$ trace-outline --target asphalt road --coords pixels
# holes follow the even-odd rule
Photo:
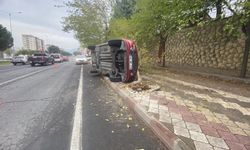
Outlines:
[[[68,150],[70,147],[75,106],[77,95],[81,67],[70,62],[59,64],[51,66],[38,67],[22,66],[0,66],[0,84],[18,78],[14,81],[0,86],[0,150]],[[89,66],[84,64],[83,68],[82,103],[82,134],[81,132],[83,150],[133,150],[137,149],[152,150],[160,150],[165,148],[154,135],[143,123],[122,104],[122,100],[109,88],[103,83],[100,77],[93,77],[88,74]],[[27,76],[24,75],[40,71],[40,72]],[[26,76],[19,79],[20,76]]]

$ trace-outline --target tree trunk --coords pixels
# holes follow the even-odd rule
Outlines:
[[[240,77],[244,77],[242,78],[246,77],[247,68],[248,60],[249,53],[250,49],[250,21],[248,21],[245,27],[245,36],[246,34],[245,46],[243,58],[241,70]]]
[[[217,0],[216,3],[216,12],[217,10],[216,15],[216,19],[220,19],[222,14],[222,0]]]
[[[165,42],[166,42],[165,38],[161,37],[160,38],[159,46],[158,57],[160,61],[159,63],[163,65],[161,66],[165,66]]]

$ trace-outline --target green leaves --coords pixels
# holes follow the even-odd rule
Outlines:
[[[67,3],[68,8],[69,7],[70,11],[70,15],[67,17],[65,17],[63,22],[64,26],[64,31],[69,32],[69,31],[73,31],[75,33],[75,37],[80,41],[83,46],[99,44],[105,40],[106,33],[107,27],[107,23],[109,22],[108,13],[108,8],[107,2],[106,2],[102,0],[96,0],[90,1],[84,0],[86,1],[76,2],[71,2]]]
[[[58,46],[52,45],[48,47],[48,49],[49,53],[60,53],[60,48]]]
[[[13,39],[11,34],[8,30],[7,32],[7,29],[0,24],[0,51],[3,51],[7,49],[12,47],[13,45]]]

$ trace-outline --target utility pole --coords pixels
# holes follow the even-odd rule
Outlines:
[[[14,13],[19,14],[23,13],[21,11],[17,12],[8,12],[2,11],[0,10],[2,12],[8,14],[9,18],[9,26],[12,37],[14,40],[13,36],[12,23],[12,14]],[[15,50],[14,43],[13,41],[13,47],[12,45],[13,54]]]

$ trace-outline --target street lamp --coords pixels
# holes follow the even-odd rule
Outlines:
[[[22,12],[21,11],[17,12],[8,12],[0,10],[2,12],[8,14],[9,18],[9,21],[10,31],[13,38],[12,24],[12,19],[11,18],[13,13],[17,14],[21,14]],[[15,50],[14,45],[14,41],[13,44],[13,52]]]

